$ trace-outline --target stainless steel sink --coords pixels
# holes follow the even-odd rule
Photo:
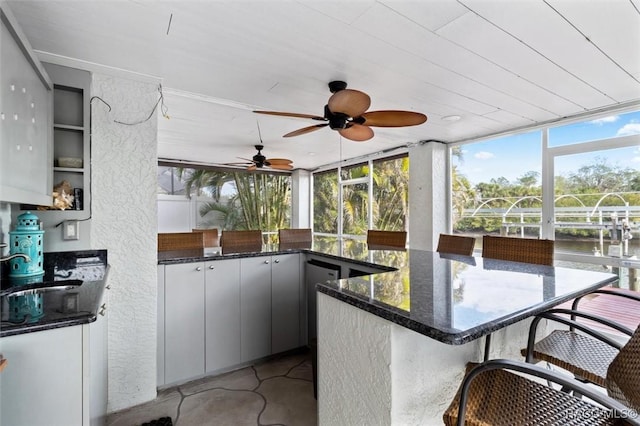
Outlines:
[[[46,281],[25,285],[11,287],[0,291],[0,296],[16,297],[31,294],[36,294],[51,291],[60,291],[76,289],[82,285],[83,281],[82,280],[72,279],[74,280]]]

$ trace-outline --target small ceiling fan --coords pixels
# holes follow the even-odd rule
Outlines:
[[[266,169],[289,170],[293,170],[292,160],[280,158],[271,158],[267,159],[261,152],[265,147],[262,145],[255,145],[255,149],[259,152],[250,159],[239,157],[240,159],[245,160],[244,162],[226,163],[224,165],[237,166],[245,166],[248,171],[266,168]]]
[[[321,121],[325,123],[306,127],[287,133],[282,137],[291,137],[306,134],[327,126],[339,132],[343,137],[355,141],[365,141],[370,139],[375,135],[371,127],[401,127],[418,125],[423,123],[427,120],[427,116],[421,113],[406,111],[393,110],[367,111],[371,102],[370,98],[366,93],[351,89],[346,89],[348,83],[341,81],[332,81],[328,85],[332,95],[325,106],[323,116],[284,112],[255,110],[254,113],[301,118],[306,118]]]

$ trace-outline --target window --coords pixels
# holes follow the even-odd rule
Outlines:
[[[542,144],[541,131],[514,135],[456,147],[451,151],[452,171],[452,206],[453,232],[477,236],[477,247],[481,247],[483,234],[489,234],[534,237],[539,237],[542,208],[542,184],[541,180],[542,158]]]
[[[277,234],[277,229],[290,227],[291,207],[291,177],[287,174],[234,171],[203,168],[186,168],[161,165],[158,169],[158,200],[159,232],[174,232],[189,231],[194,228],[217,228],[221,230],[238,230],[259,229],[266,233]]]
[[[637,277],[637,260],[640,255],[640,111],[575,123],[474,143],[455,146],[450,149],[451,161],[451,178],[452,222],[454,231],[477,236],[480,247],[482,234],[498,233],[509,236],[555,238],[555,264],[583,268],[589,264],[597,270],[607,269],[619,274],[621,287],[639,288],[640,282]]]
[[[409,157],[405,155],[373,160],[341,168],[338,180],[338,169],[333,169],[313,174],[314,186],[314,233],[319,234],[329,234],[340,237],[346,236],[364,240],[368,229],[375,229],[400,231],[407,230],[408,222],[408,199]]]

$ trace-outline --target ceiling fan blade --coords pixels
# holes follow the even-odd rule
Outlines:
[[[313,131],[318,130],[329,125],[328,123],[324,124],[319,124],[299,129],[283,135],[283,137],[290,137],[297,136],[312,132]]]
[[[287,112],[267,111],[255,110],[254,113],[281,116],[300,118],[306,118],[323,121],[326,121],[327,119],[323,117],[315,115],[307,114],[291,113]]]
[[[337,130],[341,135],[346,138],[355,141],[365,141],[371,139],[374,135],[373,130],[367,126],[358,124],[352,124],[349,128]]]
[[[293,168],[294,167],[290,164],[274,164],[272,163],[269,167],[273,169],[284,170],[292,170]]]
[[[328,103],[329,110],[334,113],[343,113],[351,117],[356,117],[361,115],[369,108],[371,101],[369,96],[365,93],[357,90],[349,89],[344,89],[335,93],[329,98]]]
[[[253,171],[257,169],[257,166],[254,164],[248,167],[247,168],[248,171]]]
[[[272,165],[277,164],[290,164],[294,161],[288,159],[278,158],[270,158],[265,161]]]
[[[427,116],[421,113],[407,111],[389,110],[382,110],[380,111],[376,111],[366,112],[360,116],[366,120],[363,124],[367,126],[384,127],[398,127],[419,125],[427,121]]]

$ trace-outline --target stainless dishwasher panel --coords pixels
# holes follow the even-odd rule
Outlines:
[[[327,281],[340,279],[340,275],[341,266],[313,259],[308,261],[307,260],[306,270],[307,300],[308,341],[311,342],[317,338],[317,296],[315,286],[318,283],[323,283]]]

